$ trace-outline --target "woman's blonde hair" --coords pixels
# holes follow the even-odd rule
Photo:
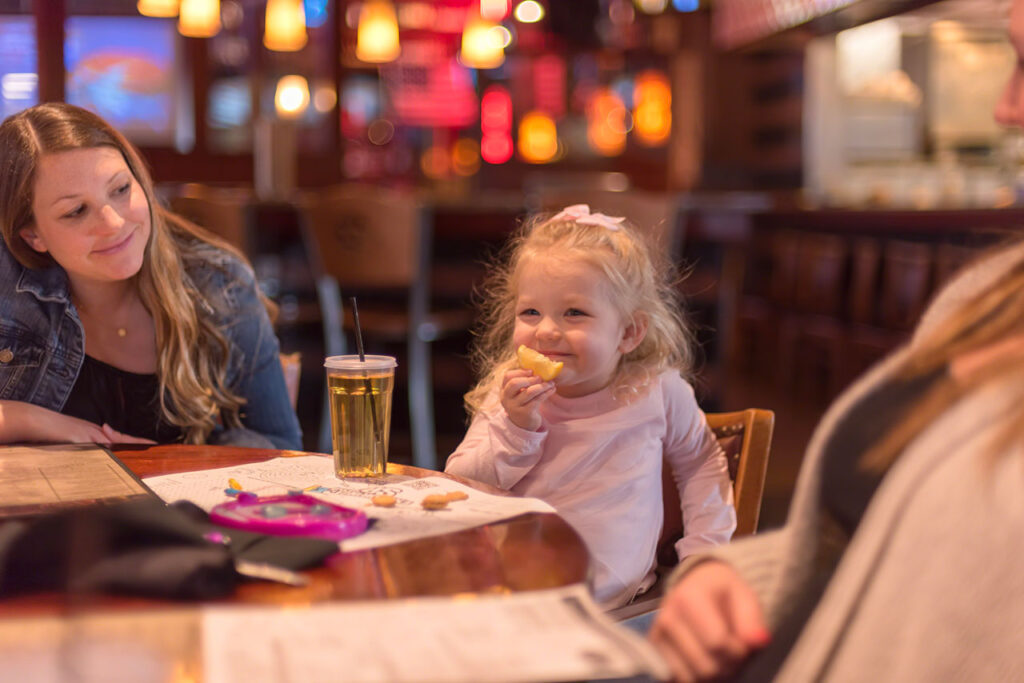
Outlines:
[[[227,251],[244,261],[244,257],[233,248],[197,226],[163,208],[156,202],[151,178],[137,150],[103,119],[84,109],[64,103],[49,103],[32,107],[7,118],[0,126],[0,230],[8,249],[26,268],[39,269],[56,265],[50,254],[33,251],[21,238],[20,231],[34,222],[32,210],[34,182],[40,157],[69,150],[107,146],[119,151],[149,202],[152,230],[146,246],[142,267],[134,279],[141,299],[153,318],[156,335],[161,412],[165,421],[182,429],[186,443],[202,443],[220,419],[228,427],[241,426],[239,412],[245,401],[225,384],[230,345],[213,316],[213,311],[188,275],[188,265],[208,263],[217,249]],[[274,312],[272,304],[264,299],[270,313]]]
[[[944,368],[950,368],[955,361],[974,351],[983,350],[1013,337],[1024,335],[1024,257],[988,286],[966,299],[941,322],[916,341],[899,373],[902,377],[915,377]],[[996,379],[1002,380],[1015,375],[1024,382],[1024,353],[1012,352],[1000,358],[1011,362],[994,362],[984,365],[967,377],[957,376],[944,372],[919,400],[915,401],[890,432],[864,454],[860,463],[866,470],[884,472],[916,436],[961,398]],[[993,449],[998,450],[1015,440],[1024,439],[1024,406],[1018,406],[1012,419],[1001,418],[1006,428],[997,432]],[[983,267],[985,256],[975,262],[971,267]]]
[[[612,303],[627,323],[639,316],[646,318],[647,333],[637,347],[622,357],[612,385],[619,387],[637,379],[634,375],[644,376],[674,367],[684,376],[690,376],[694,361],[693,339],[679,300],[675,267],[638,229],[624,221],[613,229],[599,225],[583,224],[567,217],[539,214],[524,222],[506,245],[481,290],[480,302],[481,314],[471,355],[478,382],[464,397],[467,412],[472,416],[481,408],[488,394],[506,371],[515,365],[515,350],[512,345],[520,274],[523,264],[541,255],[583,260],[597,267],[606,277]]]

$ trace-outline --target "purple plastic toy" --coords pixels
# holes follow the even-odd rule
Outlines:
[[[362,511],[337,505],[303,494],[259,497],[250,492],[241,492],[236,500],[219,504],[210,511],[210,520],[218,524],[266,534],[288,536],[311,536],[340,541],[357,535],[365,531],[368,525],[368,518]]]

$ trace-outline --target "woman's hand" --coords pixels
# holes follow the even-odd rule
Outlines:
[[[144,438],[131,436],[116,430],[105,423],[100,427],[102,431],[110,440],[110,444],[156,444],[157,442],[153,440]]]
[[[23,441],[32,442],[67,443],[93,443],[107,445],[118,443],[134,443],[151,444],[156,442],[150,440],[126,435],[105,424],[101,426],[81,419],[65,415],[30,403],[17,401],[0,401],[0,443],[10,443]]]
[[[668,664],[676,681],[695,681],[730,675],[755,650],[767,644],[770,638],[757,597],[740,576],[727,563],[711,560],[700,564],[686,574],[666,595],[648,636]]]
[[[501,403],[513,424],[523,429],[531,431],[538,431],[541,426],[541,418],[539,412],[539,407],[555,390],[555,382],[544,382],[530,370],[514,369],[507,372],[504,376],[500,393]]]

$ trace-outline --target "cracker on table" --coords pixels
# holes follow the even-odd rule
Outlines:
[[[469,497],[468,494],[463,491],[459,490],[453,490],[448,492],[445,496],[449,502],[456,501],[465,500]]]
[[[442,494],[432,494],[425,496],[421,503],[422,507],[429,510],[439,510],[447,507],[448,499],[446,495]]]
[[[394,507],[398,499],[394,496],[389,494],[380,494],[372,497],[371,501],[375,506],[384,507]]]

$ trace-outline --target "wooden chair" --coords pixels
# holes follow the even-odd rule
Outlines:
[[[885,328],[909,331],[913,329],[924,310],[931,292],[931,278],[933,262],[933,247],[929,244],[895,240],[890,240],[885,244],[883,254],[881,304],[879,312],[880,322]]]
[[[169,198],[168,203],[170,209],[225,240],[244,253],[249,254],[251,249],[247,210],[253,198],[250,192],[241,188],[226,188],[189,183],[182,186],[178,192]]]
[[[844,326],[843,317],[846,300],[848,241],[842,236],[808,231],[800,233],[798,241],[796,271],[793,283],[793,307],[782,315],[777,366],[779,384],[784,387],[791,387],[804,394],[819,399],[827,399],[839,393],[842,383]]]
[[[779,360],[785,358],[780,345],[784,312],[793,309],[800,233],[790,230],[755,231],[751,243],[740,260],[741,264],[735,268],[737,281],[734,286],[738,296],[734,321],[730,330],[731,341],[728,350],[728,365],[749,378],[753,377],[765,382],[776,383]]]
[[[707,414],[708,423],[725,452],[732,481],[737,517],[737,527],[733,538],[754,534],[757,528],[774,426],[774,412],[769,410],[752,408],[733,412]],[[619,621],[632,618],[657,609],[664,590],[664,578],[677,563],[675,544],[683,535],[682,516],[678,492],[667,462],[663,464],[662,495],[664,511],[664,520],[657,553],[659,581],[632,603],[608,612],[611,617]]]
[[[854,244],[853,266],[854,270],[850,285],[849,302],[850,323],[846,331],[841,357],[843,384],[851,382],[897,347],[907,341],[932,292],[933,248],[931,244],[892,240],[883,242],[876,240],[860,240]]]
[[[975,258],[979,252],[979,248],[946,243],[941,243],[936,247],[935,254],[933,285],[934,291],[938,291],[964,266]]]
[[[430,342],[469,327],[473,313],[466,308],[432,311],[430,305],[431,225],[429,215],[411,194],[377,187],[348,185],[305,196],[300,202],[304,236],[316,275],[327,340],[337,348],[327,348],[330,356],[344,343],[342,328],[353,330],[351,306],[343,305],[340,292],[358,297],[361,330],[369,353],[379,350],[378,344],[406,343],[406,356],[398,359],[407,377],[413,465],[433,469],[436,464]],[[330,451],[329,423],[322,426],[320,450]]]

